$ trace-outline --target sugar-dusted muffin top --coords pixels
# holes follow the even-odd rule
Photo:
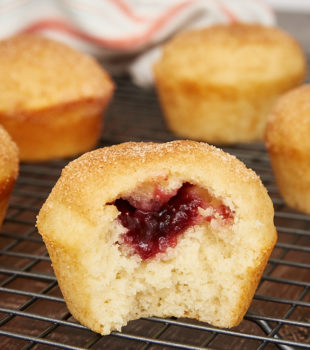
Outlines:
[[[265,138],[267,147],[276,151],[285,149],[296,150],[300,150],[306,152],[310,152],[310,144],[309,140],[310,130],[310,84],[307,84],[290,91],[284,95],[278,100],[269,117],[267,125]]]
[[[96,60],[65,45],[49,39],[35,35],[20,35],[0,41],[0,112],[8,115],[17,113],[21,111],[36,110],[87,99],[101,99],[112,92],[113,85],[109,77]]]
[[[155,74],[161,76],[167,76],[182,80],[197,81],[201,83],[228,84],[245,83],[290,80],[302,80],[305,74],[306,64],[304,55],[299,45],[290,35],[275,27],[268,27],[256,24],[225,24],[212,26],[208,28],[189,31],[180,34],[165,45],[162,57],[155,66]]]
[[[54,228],[60,224],[63,213],[59,213],[59,220],[53,220],[62,209],[63,205],[67,206],[73,211],[85,217],[92,222],[100,221],[103,206],[114,201],[120,194],[132,191],[137,183],[141,183],[147,179],[165,176],[182,178],[183,182],[198,184],[204,181],[207,187],[219,197],[225,198],[233,197],[237,207],[243,207],[248,216],[252,218],[251,210],[257,214],[257,219],[263,221],[271,219],[270,224],[272,224],[272,203],[258,176],[241,162],[234,157],[216,148],[204,143],[182,140],[162,144],[150,143],[134,143],[130,142],[100,149],[86,153],[65,167],[60,178],[42,209],[38,219],[38,223],[44,233],[50,235],[49,238],[64,240],[70,240],[70,234],[62,235],[60,227]],[[77,239],[74,232],[72,238]],[[83,234],[78,238],[83,239]]]

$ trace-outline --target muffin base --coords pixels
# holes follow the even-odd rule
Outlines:
[[[287,90],[289,86],[294,86],[300,79],[299,78],[295,81],[285,81],[258,83],[254,83],[249,86],[229,86],[203,85],[198,82],[188,82],[184,81],[173,84],[167,79],[159,78],[156,85],[159,97],[168,127],[176,134],[182,137],[205,141],[216,144],[231,144],[239,142],[249,142],[262,140],[267,117],[277,97],[282,93]]]
[[[23,161],[42,161],[77,155],[93,148],[97,142],[100,135],[102,124],[102,113],[109,100],[109,97],[103,100],[94,100],[90,99],[32,112],[23,112],[13,115],[0,115],[0,122],[9,133],[20,149],[20,159]]]
[[[279,191],[287,205],[292,208],[299,210],[310,215],[310,168],[309,155],[296,150],[283,150],[280,152],[275,152],[271,149],[269,149],[269,155]]]

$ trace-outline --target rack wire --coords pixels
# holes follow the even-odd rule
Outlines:
[[[301,214],[286,207],[277,190],[266,152],[262,143],[223,148],[224,150],[235,155],[258,173],[267,188],[275,206],[275,221],[279,234],[279,238],[257,290],[250,308],[241,324],[234,329],[217,329],[209,325],[195,320],[151,317],[130,322],[121,333],[115,332],[108,336],[102,336],[94,333],[81,325],[72,317],[67,309],[54,276],[46,249],[35,227],[35,218],[42,204],[60,175],[61,170],[69,160],[56,161],[40,164],[22,164],[20,173],[0,235],[0,349],[7,349],[134,349],[145,350],[168,349],[263,349],[274,350],[310,349],[310,216]],[[126,78],[118,78],[116,94],[105,118],[105,127],[100,143],[100,147],[127,141],[150,141],[161,142],[173,140],[174,136],[167,130],[154,91],[141,89],[135,86]]]

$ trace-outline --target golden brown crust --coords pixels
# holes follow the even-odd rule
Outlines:
[[[39,213],[37,225],[51,256],[55,273],[68,306],[73,315],[81,322],[96,331],[105,334],[124,325],[128,320],[144,316],[156,315],[161,316],[194,317],[221,327],[232,327],[240,322],[253,296],[256,287],[276,239],[276,234],[273,222],[273,208],[271,200],[257,175],[234,157],[206,144],[189,141],[176,141],[165,144],[145,143],[126,143],[89,152],[72,162],[64,169],[60,178]],[[223,230],[200,227],[188,231],[180,241],[167,261],[155,259],[146,263],[133,256],[124,256],[117,246],[119,226],[115,226],[118,211],[112,203],[118,198],[134,192],[138,185],[148,181],[154,182],[163,177],[189,182],[208,190],[211,195],[220,199],[235,210],[234,226]],[[228,304],[216,311],[210,310],[221,303]],[[232,284],[226,285],[233,274],[235,279]],[[197,298],[197,304],[192,304],[192,298]],[[202,299],[210,293],[209,299]]]
[[[275,228],[274,230],[273,241],[270,245],[266,245],[262,250],[259,255],[257,259],[258,262],[255,268],[249,268],[247,276],[248,280],[248,284],[245,287],[241,292],[242,296],[239,300],[239,304],[236,305],[235,310],[235,319],[236,319],[235,323],[230,325],[231,328],[237,325],[241,322],[243,317],[250,306],[255,292],[268,262],[268,260],[272,252],[277,240],[277,233]]]
[[[190,31],[178,35],[164,47],[161,59],[155,64],[154,69],[156,85],[163,110],[170,129],[180,136],[203,140],[215,143],[249,142],[262,139],[267,116],[276,98],[284,92],[302,82],[306,73],[306,62],[305,57],[298,43],[289,35],[277,28],[246,24],[235,24],[231,25],[218,25],[205,29]]]
[[[5,215],[9,199],[17,177],[18,173],[18,150],[15,143],[12,140],[6,131],[0,126],[0,227]]]
[[[102,128],[103,120],[102,111],[109,102],[110,94],[105,101],[97,101],[90,99],[64,105],[57,106],[38,111],[16,114],[14,117],[0,114],[0,122],[9,132],[20,148],[20,159],[23,161],[45,161],[45,160],[71,156],[82,153],[91,149],[96,145]]]
[[[217,25],[203,29],[184,32],[178,35],[164,46],[162,59],[155,66],[156,75],[166,75],[179,81],[188,81],[198,85],[211,84],[229,85],[238,84],[240,88],[246,88],[244,84],[259,83],[294,78],[304,79],[306,63],[305,56],[296,40],[279,28],[262,26],[257,24],[232,24],[228,25]]]
[[[309,112],[310,110],[310,86],[308,83],[285,94],[278,100],[269,116],[265,136],[266,146],[276,152],[297,152],[308,153],[310,150],[310,140],[309,142],[310,126]]]
[[[22,35],[0,41],[0,123],[4,125],[20,148],[20,156],[22,160],[41,160],[74,155],[91,149],[97,141],[100,133],[102,113],[111,97],[114,89],[113,83],[108,75],[95,59],[76,51],[65,45],[46,38],[34,35]]]
[[[284,95],[278,100],[271,113],[268,119],[265,136],[265,141],[269,154],[279,190],[285,201],[288,205],[296,209],[304,212],[310,214],[310,164],[309,160],[310,144],[309,140],[310,128],[310,121],[309,117],[310,109],[310,85],[305,85],[291,91]]]
[[[41,110],[53,106],[62,105],[91,98],[98,100],[105,99],[107,93],[111,90],[113,85],[110,78],[95,59],[58,42],[41,36],[25,34],[0,41],[0,77],[1,83],[0,106],[0,112],[11,115],[22,112]]]

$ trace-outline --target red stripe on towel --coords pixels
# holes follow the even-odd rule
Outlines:
[[[233,23],[238,22],[239,22],[239,20],[238,16],[229,9],[229,7],[228,7],[219,0],[217,0],[218,5],[222,11],[226,16],[229,20],[229,21]]]
[[[46,18],[35,22],[21,30],[20,33],[34,33],[46,30],[52,30],[65,33],[82,40],[107,48],[119,50],[125,50],[137,48],[148,42],[152,36],[158,32],[169,20],[184,8],[190,5],[194,1],[185,1],[169,9],[162,15],[162,16],[155,20],[150,25],[145,32],[126,37],[111,39],[103,37],[94,36],[74,27],[63,20],[50,18]]]

